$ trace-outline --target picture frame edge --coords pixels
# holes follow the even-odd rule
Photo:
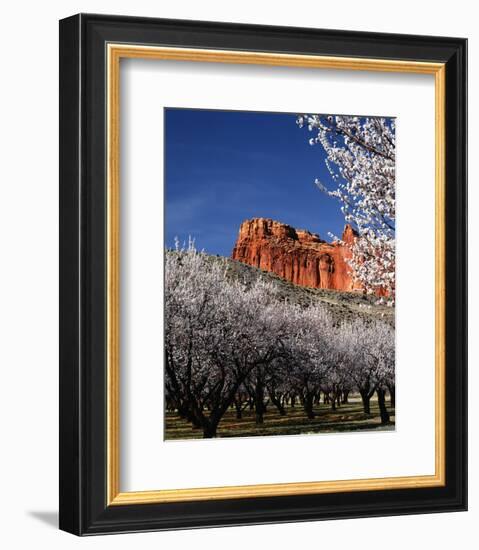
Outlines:
[[[437,50],[446,66],[446,152],[450,158],[446,158],[446,406],[446,434],[455,434],[455,440],[446,439],[446,486],[442,488],[424,490],[422,502],[412,494],[395,506],[379,491],[376,504],[359,492],[339,509],[334,497],[315,499],[315,495],[256,498],[255,502],[261,504],[254,513],[247,504],[224,503],[230,515],[222,514],[210,503],[190,503],[180,506],[182,513],[178,514],[178,504],[110,506],[106,504],[106,446],[101,437],[101,429],[90,430],[93,415],[101,427],[106,425],[105,386],[93,388],[94,380],[105,383],[104,374],[92,373],[93,365],[101,365],[105,358],[100,337],[91,335],[92,322],[98,328],[104,325],[106,313],[101,305],[101,275],[105,267],[100,253],[104,242],[101,238],[102,216],[98,205],[105,202],[104,190],[92,188],[91,170],[92,158],[101,163],[101,154],[91,150],[92,103],[101,111],[102,94],[92,97],[92,82],[97,82],[105,60],[95,63],[94,58],[112,33],[114,39],[130,24],[140,28],[144,18],[80,14],[60,21],[60,365],[60,529],[77,535],[311,520],[467,510],[467,150],[467,39],[386,34],[283,27],[267,27],[276,37],[287,31],[290,40],[304,35],[320,37],[349,34],[353,40],[365,40],[374,49],[374,39],[401,41],[406,50],[411,51],[426,42],[431,51]],[[238,34],[264,26],[155,19],[147,19],[147,24],[189,27],[203,37],[212,25],[218,30],[233,29]],[[93,395],[104,404],[91,411]],[[447,260],[448,251],[454,260],[452,270]],[[330,515],[318,503],[328,502]],[[397,496],[405,490],[394,489]],[[185,508],[190,515],[185,519]],[[115,26],[114,32],[107,25]]]

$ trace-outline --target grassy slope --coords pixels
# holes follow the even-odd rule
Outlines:
[[[280,296],[288,299],[292,302],[305,306],[316,300],[326,305],[336,318],[347,318],[357,315],[379,317],[394,325],[394,308],[377,305],[374,297],[363,295],[357,292],[339,292],[334,290],[316,289],[299,286],[285,280],[274,274],[228,258],[212,257],[213,261],[222,259],[226,262],[229,275],[233,278],[238,279],[246,284],[250,284],[256,279],[261,278],[272,282],[277,286]]]

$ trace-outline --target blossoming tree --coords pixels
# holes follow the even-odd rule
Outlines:
[[[354,242],[349,244],[352,254],[350,265],[357,281],[367,293],[387,297],[387,303],[394,304],[395,296],[395,175],[396,140],[394,120],[379,117],[327,116],[316,114],[305,114],[297,118],[297,122],[300,127],[306,126],[314,136],[309,141],[311,145],[320,144],[326,155],[326,164],[334,185],[328,185],[323,181],[316,179],[316,183],[321,190],[340,201],[345,220],[353,226],[359,236]]]
[[[232,278],[228,273],[228,260],[209,256],[196,250],[191,242],[188,247],[166,252],[165,259],[165,391],[166,408],[190,422],[193,428],[201,430],[205,438],[216,437],[219,424],[229,408],[234,407],[240,419],[244,405],[254,409],[257,425],[262,423],[267,401],[273,403],[280,416],[285,416],[287,402],[292,408],[296,400],[300,402],[308,419],[313,420],[321,392],[333,408],[341,405],[340,397],[354,388],[361,394],[366,415],[370,413],[370,398],[377,392],[382,424],[390,422],[385,400],[385,391],[394,387],[394,331],[388,323],[378,318],[359,315],[352,320],[334,318],[324,305],[314,300],[309,304],[299,305],[281,296],[273,283],[259,279],[247,282]]]

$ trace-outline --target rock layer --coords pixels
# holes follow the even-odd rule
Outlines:
[[[340,291],[350,291],[355,289],[351,272],[347,260],[350,256],[349,248],[340,242],[329,243],[321,239],[318,235],[302,229],[296,229],[288,225],[270,219],[260,218],[243,221],[240,227],[239,234],[232,253],[232,258],[239,261],[273,273],[293,283],[307,287],[329,289]],[[346,225],[343,232],[342,239],[345,243],[350,243],[357,237],[351,225]]]

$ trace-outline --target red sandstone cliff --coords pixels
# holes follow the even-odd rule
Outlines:
[[[337,242],[329,243],[324,241],[317,235],[305,230],[296,229],[290,226],[270,219],[256,218],[242,222],[238,237],[232,253],[232,258],[247,264],[272,272],[285,279],[299,285],[316,288],[332,289],[342,291],[351,291],[354,287],[350,268],[346,261],[350,254],[348,248],[342,244]],[[342,240],[348,244],[357,236],[350,225],[345,225]]]

